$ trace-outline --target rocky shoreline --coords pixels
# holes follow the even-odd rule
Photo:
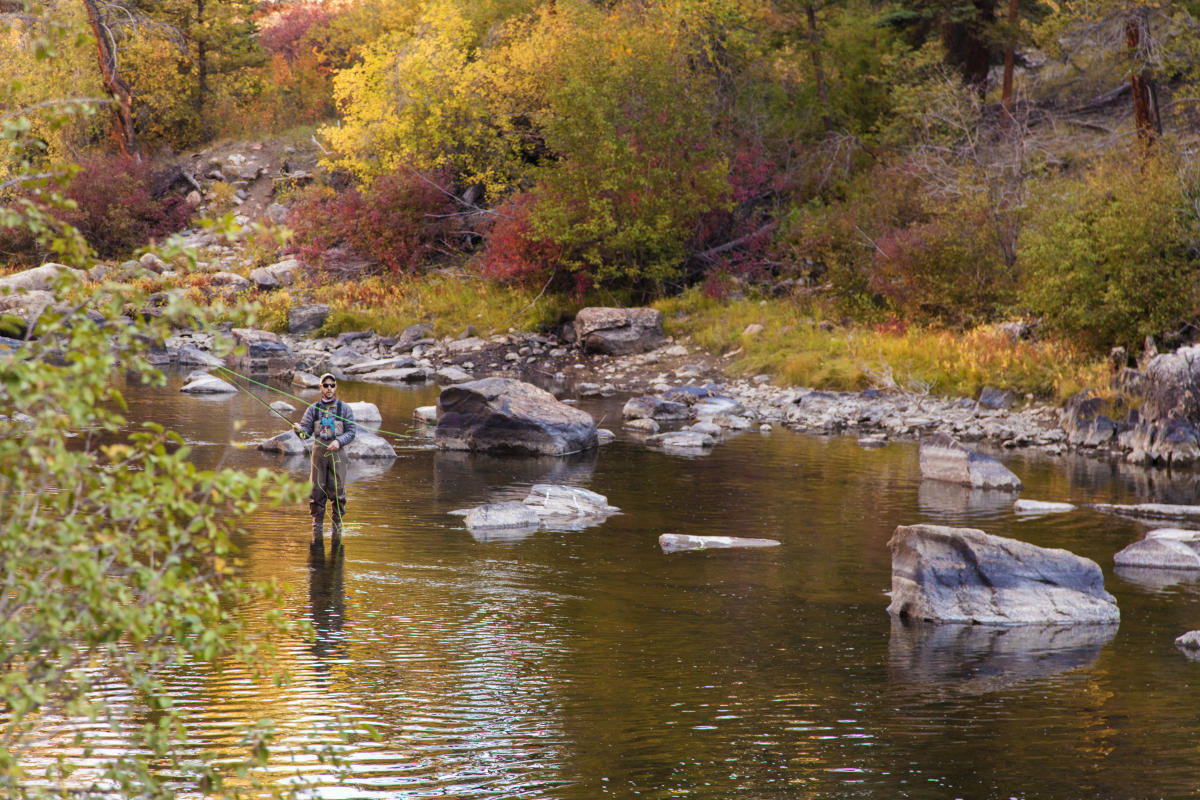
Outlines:
[[[325,370],[345,380],[398,384],[432,381],[447,386],[493,375],[530,381],[566,400],[603,395],[628,395],[661,401],[626,407],[624,426],[650,434],[704,421],[717,426],[707,432],[781,427],[804,433],[857,436],[862,446],[881,446],[892,440],[914,440],[941,432],[963,442],[980,442],[1004,448],[1033,447],[1058,455],[1071,447],[1058,407],[1033,402],[1016,409],[1003,407],[1011,398],[1001,393],[987,393],[979,400],[906,395],[881,391],[835,392],[776,386],[765,376],[731,379],[723,372],[720,358],[668,339],[649,352],[621,354],[589,352],[577,342],[546,334],[510,333],[481,337],[468,330],[456,337],[432,338],[428,324],[411,326],[401,337],[385,337],[362,331],[317,339],[305,334],[275,334],[244,329],[226,332],[247,354],[227,363],[235,371],[289,380],[301,387],[310,385]],[[188,331],[172,336],[154,356],[159,364],[210,366],[218,334]],[[731,400],[712,420],[691,412],[705,397]]]

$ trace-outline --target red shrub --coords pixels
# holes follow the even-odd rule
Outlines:
[[[194,211],[182,196],[170,192],[156,198],[151,191],[152,168],[148,163],[122,156],[94,155],[81,162],[79,171],[63,190],[64,196],[76,203],[77,209],[54,212],[56,216],[76,227],[101,258],[112,258],[124,256],[153,240],[186,227]]]
[[[310,193],[297,202],[288,219],[295,232],[293,249],[315,259],[331,248],[342,244],[361,256],[378,262],[391,271],[417,271],[451,227],[448,220],[454,209],[447,197],[429,182],[409,173],[398,173],[377,178],[363,191],[352,189],[340,194],[327,190]]]
[[[498,209],[487,239],[487,247],[482,259],[482,273],[487,277],[509,283],[544,283],[562,257],[562,248],[553,242],[539,238],[533,232],[530,217],[536,201],[532,194],[524,193],[512,197]],[[580,272],[576,278],[575,292],[580,293],[590,287],[590,278]]]
[[[284,56],[289,62],[294,61],[300,56],[305,39],[313,27],[321,28],[327,25],[332,15],[323,7],[315,5],[291,5],[261,23],[258,38],[261,45],[271,53]]]

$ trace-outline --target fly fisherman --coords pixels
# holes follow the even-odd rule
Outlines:
[[[347,456],[341,451],[355,438],[356,428],[351,407],[337,398],[337,380],[331,373],[325,373],[320,378],[321,398],[306,410],[301,422],[293,426],[295,432],[302,437],[306,435],[313,437],[310,477],[312,482],[310,501],[310,512],[313,519],[312,546],[323,548],[323,528],[326,499],[330,500],[332,505],[331,549],[335,554],[339,547],[346,501],[345,486]]]

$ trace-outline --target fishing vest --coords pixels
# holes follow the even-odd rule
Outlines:
[[[321,441],[327,443],[340,436],[345,432],[345,424],[342,418],[343,414],[339,414],[341,403],[340,399],[328,405],[321,403],[316,404],[317,415],[314,424],[314,435]]]

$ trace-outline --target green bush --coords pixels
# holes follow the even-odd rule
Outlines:
[[[1192,246],[1197,237],[1197,222],[1188,197],[1196,188],[1187,186],[1165,158],[1136,161],[1111,159],[1096,166],[1081,178],[1062,178],[1040,187],[1031,205],[1031,218],[1019,241],[1018,264],[1022,273],[1020,300],[1034,312],[1043,316],[1046,330],[1074,338],[1097,351],[1117,344],[1137,348],[1147,335],[1159,335],[1195,314],[1198,265]]]

